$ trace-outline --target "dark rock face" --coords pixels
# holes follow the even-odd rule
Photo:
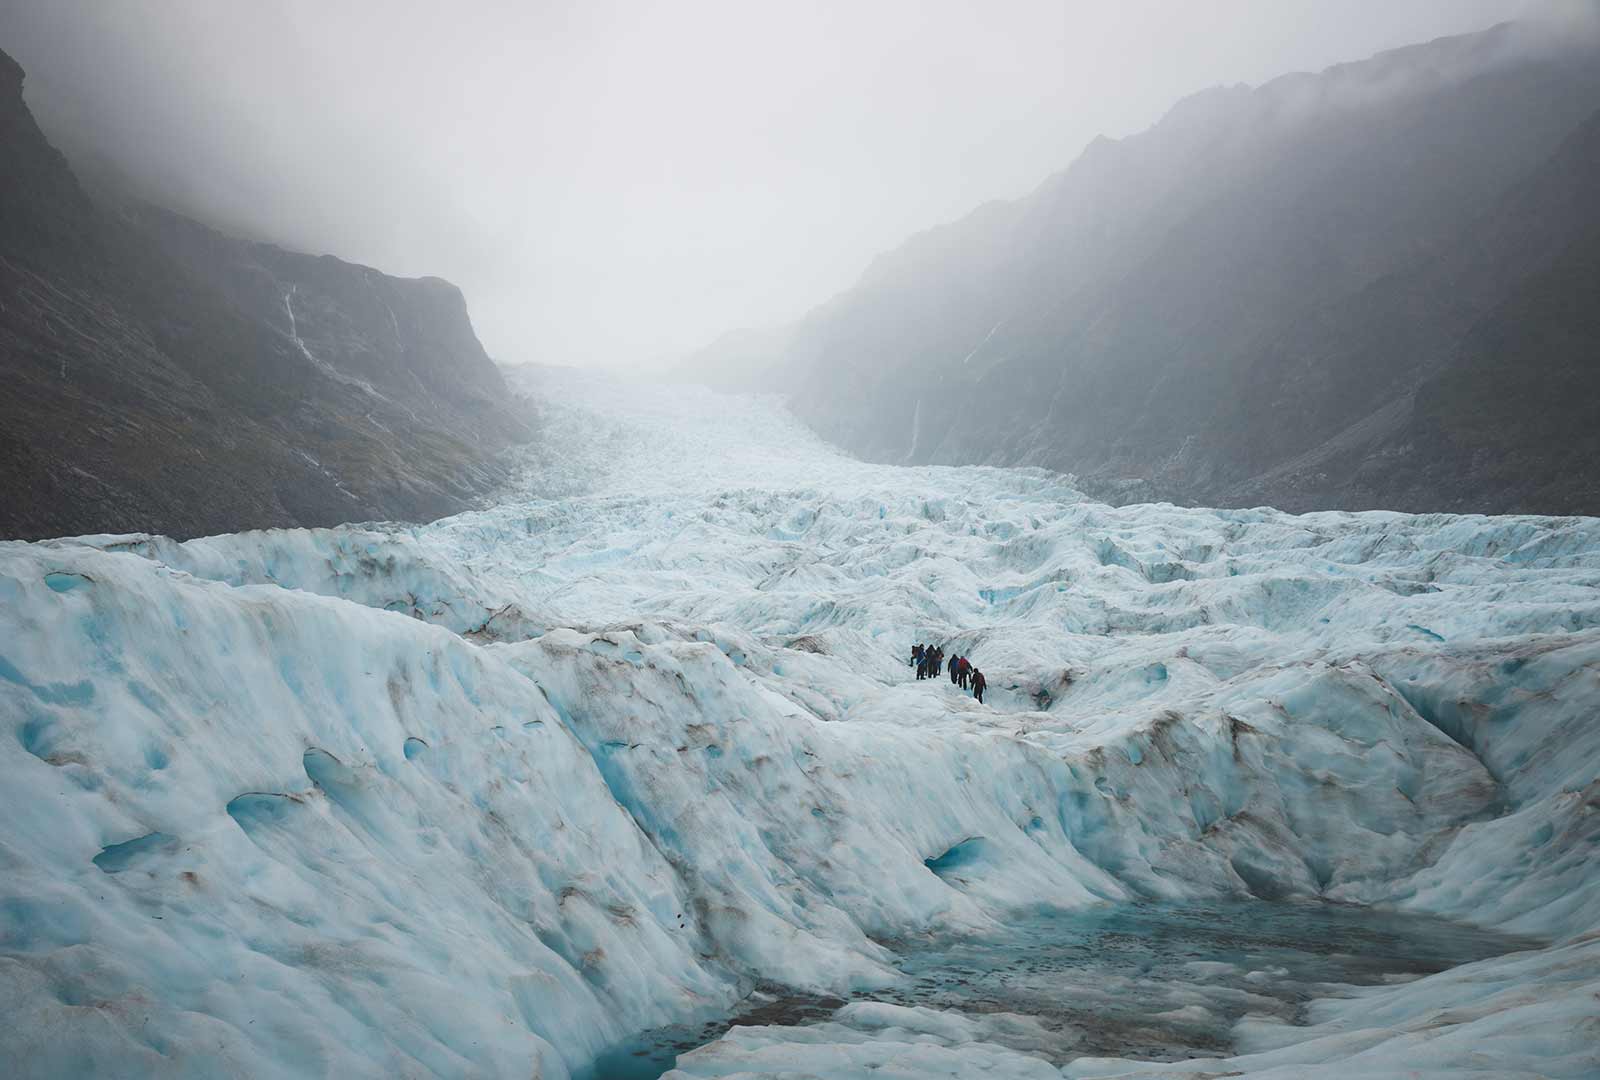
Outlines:
[[[1578,127],[1547,162],[1514,186],[1438,257],[1367,292],[1351,307],[1350,320],[1364,330],[1360,348],[1337,356],[1359,380],[1385,386],[1384,366],[1394,364],[1393,340],[1404,342],[1424,358],[1413,386],[1386,377],[1394,397],[1309,453],[1225,492],[1237,502],[1262,502],[1275,493],[1296,509],[1321,499],[1357,506],[1393,506],[1453,511],[1600,514],[1600,196],[1600,115],[1599,111]]]
[[[1017,203],[991,205],[881,257],[856,286],[788,328],[767,386],[793,390],[795,409],[826,437],[869,459],[918,463],[1036,464],[1076,473],[1086,490],[1114,500],[1158,499],[1227,505],[1600,512],[1600,503],[1576,488],[1531,485],[1518,469],[1491,468],[1489,448],[1450,415],[1449,374],[1463,364],[1535,363],[1469,344],[1481,323],[1552,269],[1594,219],[1600,175],[1581,148],[1600,97],[1600,47],[1591,41],[1555,39],[1540,27],[1508,25],[1480,34],[1437,41],[1253,89],[1220,87],[1181,102],[1149,132],[1118,142],[1098,140],[1069,168]],[[1528,432],[1517,459],[1525,467],[1574,444],[1565,431]]]
[[[0,140],[7,164],[0,177],[0,537],[32,538],[88,532],[152,531],[183,537],[255,527],[328,524],[371,519],[426,520],[465,509],[504,478],[503,451],[532,434],[474,334],[459,290],[438,279],[401,280],[329,257],[312,257],[226,236],[179,216],[147,208],[106,208],[91,201],[37,127],[22,98],[22,71],[0,53]]]
[[[1600,513],[1600,228],[1576,239],[1552,265],[1520,282],[1490,313],[1474,323],[1453,363],[1418,387],[1411,421],[1398,442],[1403,476],[1410,478],[1412,498],[1433,500],[1446,509],[1470,510],[1477,506],[1476,485],[1507,493],[1500,509],[1525,512]]]

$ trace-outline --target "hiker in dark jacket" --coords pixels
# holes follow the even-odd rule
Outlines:
[[[952,655],[949,660],[947,665],[948,673],[950,680],[954,685],[957,681],[957,675],[960,658],[958,655]]]
[[[918,679],[924,678],[924,661],[925,653],[923,645],[918,644],[913,646],[911,663],[916,670]]]
[[[972,673],[971,679],[973,695],[979,704],[983,703],[983,696],[986,685],[986,680],[983,674],[980,670],[974,669]]]

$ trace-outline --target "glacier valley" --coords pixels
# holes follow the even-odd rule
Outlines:
[[[543,435],[514,499],[434,523],[252,532],[186,541],[137,534],[0,545],[0,1057],[14,1076],[651,1076],[677,1061],[672,1077],[1597,1076],[1600,1057],[1600,519],[1213,510],[1096,504],[1042,470],[865,465],[830,450],[771,400],[530,367],[511,376],[541,402]],[[986,703],[907,666],[914,642],[973,657],[990,679]]]

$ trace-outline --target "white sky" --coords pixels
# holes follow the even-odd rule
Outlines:
[[[876,252],[990,199],[1020,196],[1069,163],[1095,134],[1126,135],[1150,125],[1180,96],[1218,83],[1259,82],[1550,7],[1540,0],[973,0],[574,2],[448,4],[359,0],[0,0],[0,45],[29,69],[31,98],[49,130],[95,126],[97,142],[128,174],[178,208],[298,248],[372,264],[392,274],[445,276],[463,287],[483,342],[500,361],[640,365],[665,361],[734,328],[785,322],[852,283]]]

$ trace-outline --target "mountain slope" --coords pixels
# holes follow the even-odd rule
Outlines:
[[[1592,510],[1600,504],[1600,428],[1595,424],[1600,381],[1600,232],[1589,232],[1547,269],[1530,277],[1503,303],[1474,326],[1464,343],[1460,361],[1419,388],[1411,435],[1430,468],[1419,480],[1419,486],[1439,486],[1465,505],[1471,496],[1460,490],[1460,478],[1469,477],[1526,491],[1522,505]]]
[[[875,264],[856,287],[812,312],[791,330],[785,357],[775,368],[799,412],[828,439],[875,460],[944,463],[1038,464],[1076,473],[1086,487],[1107,497],[1229,502],[1267,499],[1303,509],[1314,495],[1338,505],[1386,505],[1411,496],[1381,480],[1358,489],[1327,478],[1314,494],[1256,481],[1338,439],[1407,396],[1449,359],[1468,327],[1506,297],[1515,282],[1558,256],[1570,226],[1554,214],[1536,236],[1484,226],[1511,189],[1545,164],[1600,104],[1600,46],[1588,39],[1553,37],[1544,26],[1515,24],[1386,53],[1317,74],[1286,76],[1257,89],[1218,88],[1182,101],[1151,130],[1120,142],[1097,140],[1073,165],[1017,204],[999,204],[919,237]]]
[[[1350,381],[1379,386],[1396,341],[1410,349],[1420,378],[1370,416],[1298,460],[1233,487],[1225,496],[1238,501],[1268,501],[1298,509],[1322,505],[1426,505],[1434,509],[1593,514],[1600,506],[1600,482],[1592,472],[1597,455],[1595,389],[1600,389],[1600,323],[1591,310],[1600,285],[1600,199],[1600,112],[1596,112],[1572,134],[1549,161],[1516,186],[1449,250],[1414,271],[1388,279],[1354,299],[1347,313],[1346,349],[1324,368]],[[1297,403],[1280,402],[1266,420],[1288,426],[1317,406],[1309,393]]]
[[[234,239],[160,210],[106,207],[92,202],[32,119],[22,96],[22,70],[0,54],[0,139],[8,163],[0,178],[0,330],[0,535],[21,537],[142,530],[189,535],[277,525],[310,525],[379,518],[430,519],[465,508],[502,478],[497,452],[529,436],[524,422],[507,407],[504,381],[475,338],[459,291],[439,280],[405,281],[326,257],[314,258]]]

